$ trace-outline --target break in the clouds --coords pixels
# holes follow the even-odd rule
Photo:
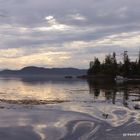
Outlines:
[[[132,59],[136,59],[138,52],[140,48],[140,1],[136,0],[89,0],[84,1],[80,0],[0,0],[0,69],[8,68],[17,69],[26,66],[33,65],[37,66],[54,67],[71,67],[88,68],[88,64],[90,60],[94,59],[94,56],[98,56],[102,60],[106,53],[110,53],[114,51],[117,53],[118,59],[121,57],[121,53],[125,50],[129,51],[130,55]]]

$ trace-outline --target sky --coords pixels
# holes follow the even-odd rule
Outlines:
[[[121,60],[123,51],[127,50],[131,58],[131,59],[135,60],[137,58],[140,47],[140,0],[0,0],[0,69],[19,69],[26,66],[53,67],[64,67],[89,68],[89,62],[95,58],[93,57],[98,57],[102,62],[106,54],[111,53],[115,51],[117,54],[117,59]]]

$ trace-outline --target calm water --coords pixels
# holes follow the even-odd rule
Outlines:
[[[100,84],[93,81],[89,81],[69,79],[68,80],[62,79],[45,80],[39,79],[17,78],[2,78],[1,76],[0,81],[0,138],[3,140],[11,139],[9,140],[29,140],[89,140],[136,140],[140,139],[140,84],[124,84],[104,83]],[[133,136],[128,136],[129,134],[133,134]]]

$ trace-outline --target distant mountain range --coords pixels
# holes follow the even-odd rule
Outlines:
[[[0,71],[0,75],[6,75],[4,76],[14,75],[18,75],[16,76],[21,75],[42,75],[51,76],[55,75],[53,76],[58,75],[85,75],[87,71],[88,70],[83,69],[71,68],[46,68],[42,67],[28,66],[30,67],[25,67],[19,70],[4,70]]]

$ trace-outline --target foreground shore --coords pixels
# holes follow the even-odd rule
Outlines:
[[[6,140],[31,140],[29,139],[36,140],[47,140],[45,139],[54,140],[93,140],[91,139],[100,140],[139,140],[140,136],[128,136],[129,133],[133,134],[135,133],[139,134],[139,128],[140,130],[139,121],[139,114],[135,112],[128,109],[116,106],[109,106],[105,109],[110,113],[108,119],[104,118],[101,114],[104,112],[103,108],[99,108],[93,105],[92,112],[85,107],[81,107],[85,105],[83,104],[80,105],[75,103],[76,109],[73,104],[65,103],[51,105],[44,105],[34,106],[30,105],[0,104],[5,107],[0,109],[0,135],[1,139]],[[70,110],[69,105],[71,105],[71,109]],[[82,110],[79,112],[78,110]],[[109,110],[110,107],[110,112]]]

